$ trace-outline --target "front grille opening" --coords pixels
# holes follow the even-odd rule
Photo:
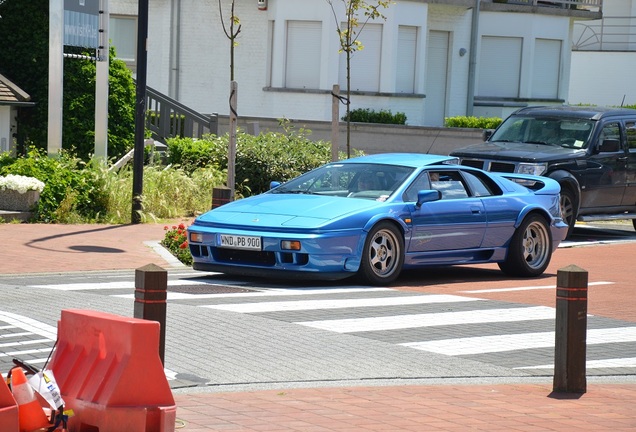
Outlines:
[[[281,252],[279,255],[281,264],[293,264],[301,266],[307,264],[309,260],[308,254],[304,253],[299,253]]]
[[[214,260],[218,262],[225,262],[239,264],[245,264],[267,266],[275,266],[275,256],[273,252],[243,250],[239,250],[220,248],[215,248],[213,252]]]
[[[515,169],[515,164],[496,162],[491,162],[489,171],[499,172],[510,173],[514,173]]]
[[[480,169],[483,169],[483,161],[477,160],[468,159],[464,159],[461,164],[465,166],[468,166]]]

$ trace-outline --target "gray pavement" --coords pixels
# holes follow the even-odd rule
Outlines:
[[[225,430],[256,431],[333,431],[463,430],[635,430],[636,422],[633,406],[636,402],[636,375],[588,377],[588,391],[584,394],[555,394],[551,391],[552,377],[454,356],[449,356],[411,349],[388,342],[312,328],[273,318],[169,302],[166,329],[166,349],[165,364],[178,408],[176,429],[192,431]],[[133,304],[131,300],[88,291],[55,291],[17,282],[33,276],[71,278],[117,277],[133,274],[134,269],[151,262],[166,267],[170,273],[184,270],[151,248],[163,235],[160,227],[116,227],[0,225],[0,234],[12,246],[0,250],[0,311],[29,317],[43,324],[42,332],[54,331],[62,309],[90,309],[132,317]],[[43,274],[31,266],[34,261],[48,270]]]

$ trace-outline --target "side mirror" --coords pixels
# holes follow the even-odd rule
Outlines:
[[[599,153],[610,152],[618,152],[620,149],[620,141],[617,139],[606,139],[599,145],[598,150]]]
[[[418,192],[416,206],[419,209],[424,203],[436,201],[442,199],[442,193],[437,190],[422,190]]]
[[[277,181],[271,181],[269,186],[270,188],[270,190],[275,188],[279,186],[280,186],[281,182]]]
[[[482,132],[482,137],[483,141],[489,141],[494,132],[494,130],[492,129],[487,129]]]

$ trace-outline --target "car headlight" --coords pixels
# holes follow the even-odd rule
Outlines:
[[[547,169],[547,163],[520,163],[518,167],[518,173],[522,174],[526,174],[539,176],[543,174]]]

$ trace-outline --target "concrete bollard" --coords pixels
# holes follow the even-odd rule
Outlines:
[[[212,210],[230,202],[231,194],[231,190],[228,188],[213,188],[212,197]]]
[[[135,270],[135,291],[134,318],[156,321],[160,323],[160,330],[159,353],[162,365],[164,364],[165,350],[166,319],[167,307],[167,271],[164,269],[154,264],[149,264]]]
[[[553,385],[553,392],[586,393],[586,347],[587,313],[588,272],[574,265],[571,265],[557,271],[556,304],[555,361],[555,371]]]

